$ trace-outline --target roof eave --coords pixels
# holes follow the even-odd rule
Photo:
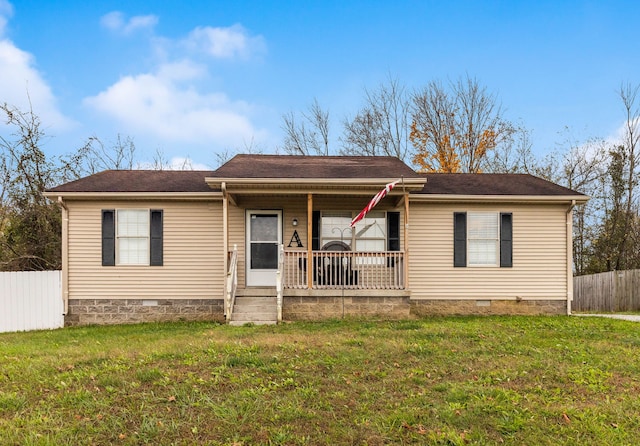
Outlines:
[[[66,200],[180,200],[201,201],[222,200],[222,191],[213,190],[210,192],[64,192],[48,191],[43,194],[46,198],[54,199],[61,197]]]
[[[584,204],[591,198],[584,195],[467,195],[445,194],[411,194],[411,201],[428,202],[513,202],[540,203],[567,203]]]

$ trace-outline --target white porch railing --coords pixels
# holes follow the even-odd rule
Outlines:
[[[291,289],[303,289],[308,288],[308,265],[311,264],[312,272],[312,289],[404,289],[404,252],[398,251],[376,252],[350,252],[312,251],[312,262],[307,262],[307,251],[284,251],[281,266],[283,287]]]
[[[238,281],[237,276],[237,266],[238,258],[237,245],[234,245],[234,249],[230,254],[229,266],[226,279],[225,311],[225,316],[227,321],[230,321],[234,306]]]

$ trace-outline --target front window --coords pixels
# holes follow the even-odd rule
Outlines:
[[[116,234],[117,248],[117,264],[122,265],[149,265],[149,231],[150,227],[148,210],[127,210],[117,210]]]
[[[321,235],[320,248],[326,250],[337,251],[382,252],[386,250],[387,235],[386,212],[374,211],[368,213],[363,219],[356,223],[355,227],[351,230],[350,225],[351,221],[354,216],[351,212],[323,212],[321,223]]]
[[[468,266],[497,266],[499,257],[499,213],[475,213],[469,212],[467,220],[468,252]]]

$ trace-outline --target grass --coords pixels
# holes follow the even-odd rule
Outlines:
[[[233,327],[199,323],[153,324],[82,328],[0,335],[0,437],[3,445],[202,444],[263,445],[290,444],[428,444],[441,445],[492,444],[581,445],[640,445],[640,325],[625,321],[595,318],[539,317],[458,317],[392,322],[336,321],[261,327]]]

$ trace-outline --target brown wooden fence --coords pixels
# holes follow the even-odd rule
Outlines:
[[[574,294],[572,306],[573,311],[604,312],[640,311],[640,270],[627,270],[625,271],[617,271],[574,277]]]

